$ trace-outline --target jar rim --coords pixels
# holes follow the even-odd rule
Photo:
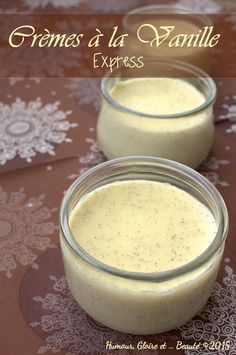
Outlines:
[[[123,23],[125,29],[130,33],[135,35],[135,34],[130,28],[128,24],[128,21],[129,17],[133,15],[150,14],[150,11],[152,11],[151,15],[152,14],[163,14],[169,15],[174,14],[182,14],[197,15],[199,19],[203,22],[203,25],[212,26],[212,22],[207,15],[200,12],[193,11],[192,9],[176,4],[158,4],[153,4],[155,5],[151,5],[141,6],[130,11],[124,16]],[[157,13],[153,13],[154,10]]]
[[[199,80],[200,80],[207,86],[209,93],[205,101],[199,106],[191,110],[186,111],[174,114],[151,114],[131,109],[121,104],[113,98],[108,89],[108,87],[110,80],[114,79],[114,74],[121,72],[124,68],[124,65],[112,72],[106,74],[102,80],[100,87],[103,98],[111,105],[116,109],[122,112],[146,118],[163,119],[175,119],[188,117],[194,114],[197,114],[203,111],[214,103],[216,99],[217,91],[216,85],[213,79],[209,77],[207,73],[193,65],[182,61],[171,59],[166,58],[158,59],[149,59],[144,60],[144,63],[153,63],[166,66],[179,68],[180,69],[184,69],[187,73],[192,75]],[[128,78],[131,80],[133,78]]]
[[[209,182],[204,176],[192,169],[179,163],[169,160],[153,157],[134,156],[132,157],[118,158],[98,165],[90,169],[79,177],[68,189],[62,201],[60,212],[60,227],[62,238],[75,255],[91,266],[104,272],[127,279],[156,282],[160,282],[172,279],[195,270],[211,259],[218,251],[224,243],[228,232],[228,212],[224,200],[214,185]],[[161,272],[145,273],[128,271],[116,268],[106,264],[96,259],[80,246],[73,236],[70,229],[69,224],[68,206],[78,187],[82,185],[89,177],[93,176],[102,171],[106,170],[110,171],[111,168],[122,166],[131,169],[134,163],[144,163],[150,166],[152,165],[156,168],[165,168],[172,172],[172,176],[177,173],[181,173],[195,182],[197,182],[208,196],[215,204],[219,218],[217,231],[214,240],[204,252],[192,261],[174,269]]]

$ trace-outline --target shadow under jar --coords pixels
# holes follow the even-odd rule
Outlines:
[[[148,157],[129,157],[106,162],[90,170],[76,180],[66,193],[61,206],[60,222],[61,226],[60,240],[67,280],[72,294],[83,310],[97,321],[115,330],[135,334],[151,334],[163,332],[179,327],[196,315],[206,303],[211,293],[212,287],[217,275],[224,249],[224,244],[228,229],[228,214],[223,200],[218,191],[203,177],[192,169],[171,161]],[[147,229],[156,219],[157,223],[152,236]],[[179,247],[184,251],[182,257],[187,257],[185,261],[178,261]],[[175,213],[167,207],[179,209],[179,213]],[[137,255],[132,261],[132,247]],[[173,221],[172,232],[166,229]],[[121,262],[127,262],[126,267],[120,268]],[[137,244],[139,237],[143,237],[141,245]],[[173,236],[181,239],[174,244]],[[153,203],[158,208],[151,208],[149,203]],[[135,197],[141,199],[136,206]],[[176,206],[170,202],[175,197]],[[139,231],[134,230],[140,222]],[[162,203],[160,197],[164,192],[164,197]],[[161,260],[165,263],[159,268]],[[181,241],[182,233],[186,235]],[[170,253],[174,253],[169,261]],[[136,223],[134,217],[140,220]],[[145,222],[145,217],[151,220]],[[199,233],[198,224],[202,230]],[[111,231],[106,228],[110,225]],[[200,213],[195,213],[197,208]],[[149,253],[143,252],[147,249]],[[129,242],[130,247],[126,248]]]
[[[204,72],[189,64],[172,60],[153,60],[146,62],[147,70],[147,77],[143,78],[138,77],[134,78],[127,77],[129,70],[123,67],[112,74],[107,75],[102,81],[101,85],[102,97],[102,104],[97,123],[97,139],[102,150],[108,159],[130,156],[154,156],[176,161],[189,166],[195,168],[206,158],[212,147],[214,135],[213,107],[216,97],[216,86],[213,80]]]

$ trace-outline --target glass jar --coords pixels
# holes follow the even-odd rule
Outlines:
[[[127,77],[128,71],[124,67],[119,69],[115,72],[106,76],[102,81],[101,85],[102,99],[102,106],[99,115],[97,125],[97,139],[102,150],[108,159],[112,159],[127,156],[154,156],[176,161],[189,166],[195,168],[206,158],[210,151],[213,143],[214,134],[213,107],[216,97],[216,86],[213,80],[200,70],[188,64],[182,62],[170,60],[155,60],[147,63],[151,76],[157,78],[161,77],[181,78],[195,87],[203,96],[205,100],[201,105],[192,110],[176,114],[149,114],[144,111],[140,112],[134,110],[121,104],[113,98],[112,92],[117,85],[125,83],[127,85],[134,79]],[[144,89],[143,95],[149,95]],[[152,99],[158,101],[158,95]]]
[[[193,11],[191,9],[171,4],[167,5],[150,5],[137,8],[131,11],[124,17],[123,22],[124,31],[129,35],[126,39],[126,45],[120,49],[123,56],[142,56],[145,58],[153,58],[157,59],[162,57],[183,61],[198,67],[207,72],[211,70],[211,48],[204,46],[187,46],[187,43],[179,48],[174,46],[170,47],[166,44],[175,36],[179,35],[197,35],[201,30],[203,32],[205,28],[209,28],[214,25],[207,14],[200,14]],[[163,26],[173,26],[174,28],[166,39],[159,47],[150,46],[149,40],[155,39],[157,32],[159,36],[163,36],[167,34],[166,30],[160,28]],[[142,40],[147,41],[146,44],[138,39],[138,34]],[[152,30],[149,25],[155,26]],[[141,30],[138,29],[143,26]],[[180,42],[182,37],[180,36]]]
[[[205,178],[195,171],[175,162],[151,157],[128,157],[107,162],[91,169],[76,180],[65,194],[61,207],[60,220],[60,239],[66,275],[69,287],[74,297],[84,311],[97,321],[115,330],[135,334],[150,334],[162,332],[181,326],[199,312],[206,303],[211,293],[212,287],[217,275],[224,249],[224,244],[228,229],[228,214],[223,200],[216,188]],[[156,181],[171,184],[187,192],[197,199],[211,211],[217,225],[217,232],[212,243],[200,256],[183,266],[163,272],[151,273],[130,272],[112,267],[101,262],[90,255],[82,248],[74,238],[69,227],[69,219],[73,209],[81,198],[97,188],[116,181],[123,181],[126,180],[143,180]]]

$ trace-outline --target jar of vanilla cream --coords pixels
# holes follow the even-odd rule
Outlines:
[[[75,299],[85,312],[103,325],[119,331],[134,334],[149,334],[165,332],[183,325],[199,312],[206,303],[211,293],[212,287],[217,275],[224,249],[224,244],[228,229],[228,217],[226,207],[222,198],[214,186],[197,172],[176,162],[150,157],[128,157],[106,162],[90,170],[78,178],[65,194],[61,207],[60,220],[60,240],[66,275],[69,287]]]
[[[126,40],[126,45],[121,48],[121,55],[126,56],[141,56],[144,58],[151,58],[155,59],[166,58],[178,60],[186,62],[196,66],[208,72],[211,70],[212,54],[211,48],[206,45],[199,44],[202,38],[208,37],[213,34],[213,23],[207,14],[200,14],[193,11],[189,8],[185,8],[171,4],[160,5],[156,4],[141,7],[134,9],[124,16],[123,23],[124,31],[129,34]]]
[[[154,156],[173,160],[189,166],[195,168],[206,158],[212,147],[214,134],[213,107],[216,97],[216,86],[214,82],[206,73],[191,65],[182,62],[170,60],[155,60],[146,63],[150,75],[146,77],[127,77],[127,69],[122,68],[104,78],[101,85],[102,98],[102,105],[97,124],[97,138],[101,148],[108,159],[112,159],[120,157],[139,155],[146,156]]]

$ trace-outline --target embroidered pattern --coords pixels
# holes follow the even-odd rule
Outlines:
[[[130,1],[122,0],[117,0],[113,1],[109,0],[95,0],[91,1],[91,0],[86,2],[86,6],[87,4],[91,9],[95,11],[108,12],[112,12],[112,11],[116,12],[123,11],[129,9],[137,4],[137,0],[128,0]]]
[[[220,114],[219,118],[222,119],[236,120],[236,95],[232,95],[233,103],[230,104],[226,103],[222,105],[222,109],[223,108],[225,112],[221,115]],[[228,95],[227,97],[226,95],[225,100],[228,101],[227,99]]]
[[[97,324],[81,310],[69,291],[65,277],[57,278],[50,275],[50,279],[53,283],[53,293],[49,293],[44,297],[38,296],[33,299],[42,304],[42,308],[51,312],[51,314],[42,316],[40,322],[36,321],[30,324],[33,328],[40,326],[44,332],[54,332],[46,338],[47,345],[40,348],[38,352],[41,354],[49,350],[53,352],[57,352],[61,350],[68,349],[73,354],[77,352],[89,353],[93,351],[98,351],[101,345],[101,337],[99,335],[99,330],[112,335],[112,331]]]
[[[18,98],[10,105],[0,103],[0,164],[3,165],[8,161],[13,159],[18,156],[30,163],[32,159],[37,153],[55,155],[55,144],[60,144],[64,142],[68,143],[72,141],[67,136],[67,131],[73,127],[77,127],[77,124],[69,123],[69,121],[65,120],[71,112],[69,111],[65,112],[61,110],[58,110],[59,102],[43,105],[43,104],[40,98],[27,103]]]
[[[63,77],[65,74],[65,70],[68,69],[77,68],[80,61],[82,57],[81,51],[76,50],[72,51],[68,50],[64,50],[62,51],[60,47],[56,47],[50,50],[46,47],[39,47],[35,46],[33,49],[29,46],[22,46],[17,48],[17,51],[12,51],[12,48],[7,49],[5,48],[0,50],[0,55],[2,58],[3,63],[7,63],[3,69],[2,76],[11,77],[28,77],[43,78],[48,76],[53,77]],[[17,61],[17,67],[15,64]]]
[[[92,354],[103,353],[107,341],[117,344],[134,344],[142,340],[142,337],[116,332],[98,323],[91,318],[82,310],[74,299],[69,290],[65,276],[58,278],[54,276],[48,276],[53,284],[52,288],[52,292],[47,294],[43,297],[38,295],[32,299],[36,302],[41,303],[44,314],[39,321],[34,321],[29,325],[33,328],[40,327],[44,333],[51,333],[45,338],[47,345],[41,347],[38,351],[39,355],[48,351],[56,353],[62,350],[69,350],[65,355],[82,354]],[[147,350],[143,351],[139,350],[140,355],[146,355],[153,353]],[[113,351],[115,355],[123,354],[123,351]],[[162,335],[160,335],[160,342],[162,339]],[[45,316],[45,309],[47,313]]]
[[[229,96],[225,95],[227,96],[224,96],[224,102],[222,105],[222,113],[219,117],[220,120],[228,120],[234,122],[236,121],[236,95]],[[226,133],[236,133],[236,124],[232,124],[229,128],[226,129]]]
[[[22,187],[18,192],[12,192],[9,194],[0,187],[0,271],[4,273],[10,279],[12,275],[12,271],[20,264],[25,266],[32,264],[36,258],[35,250],[44,250],[53,246],[49,236],[52,235],[57,228],[53,222],[47,221],[56,210],[55,208],[49,209],[43,206],[44,195],[37,197],[33,197],[27,200],[23,189]]]
[[[213,170],[218,170],[221,166],[225,166],[230,164],[230,161],[226,160],[219,160],[212,156],[211,156],[203,163],[202,168],[208,170],[208,169]]]
[[[13,86],[18,83],[27,80],[24,78],[9,78],[8,81],[9,81],[9,85],[12,86]],[[36,84],[40,84],[41,82],[41,78],[28,78],[30,79],[26,79]]]
[[[29,6],[31,9],[40,8],[44,8],[48,6],[52,6],[56,8],[65,7],[63,8],[68,8],[76,6],[80,4],[83,0],[23,0],[25,5]]]
[[[39,8],[46,8],[47,6],[51,6],[57,8],[68,8],[75,7],[83,3],[93,10],[96,11],[101,11],[106,12],[113,11],[117,12],[123,10],[129,9],[130,7],[135,5],[137,2],[137,0],[128,0],[130,1],[122,0],[118,0],[114,1],[108,0],[97,0],[93,1],[89,0],[22,0],[24,4],[32,9]]]
[[[223,187],[228,187],[231,185],[226,181],[221,181],[220,177],[218,176],[220,175],[214,172],[202,172],[202,176],[203,174],[211,183],[215,185],[219,185]]]
[[[86,167],[81,168],[78,172],[77,174],[73,174],[68,176],[69,179],[75,179],[85,172],[90,168],[101,163],[105,161],[106,158],[105,157],[102,152],[101,152],[97,142],[94,139],[90,138],[86,138],[86,140],[85,140],[90,146],[90,152],[83,155],[79,158],[79,163],[86,165]]]
[[[205,176],[209,181],[215,185],[219,185],[223,187],[228,187],[231,185],[226,181],[222,181],[219,175],[216,171],[217,170],[222,166],[225,166],[231,163],[227,160],[219,160],[214,157],[211,156],[207,158],[207,159],[202,165],[200,170],[201,174]],[[214,171],[209,171],[212,170]]]
[[[68,351],[66,355],[78,354],[82,353],[87,354],[103,353],[105,347],[106,341],[110,341],[114,344],[136,344],[140,341],[144,340],[143,336],[134,336],[123,333],[116,332],[99,324],[91,318],[81,309],[72,296],[69,290],[65,276],[59,277],[49,276],[49,282],[52,284],[50,292],[43,295],[33,297],[33,300],[39,304],[42,312],[39,320],[31,322],[30,326],[34,329],[38,328],[45,333],[45,337],[46,345],[41,347],[37,352],[41,354],[47,351],[51,351],[55,353],[63,350]],[[173,339],[174,343],[180,338],[180,333],[183,338],[198,342],[224,340],[230,341],[232,346],[230,353],[222,351],[222,355],[235,355],[236,333],[235,329],[236,305],[236,277],[232,268],[227,265],[225,267],[225,276],[222,283],[216,282],[209,302],[197,316],[185,325],[177,332],[150,336],[145,338],[147,342],[157,343],[164,342]],[[204,353],[185,350],[185,355],[208,355],[209,352]],[[138,353],[147,355],[149,352],[145,350]],[[210,352],[214,355],[219,355],[219,352]],[[123,352],[113,351],[116,355]]]
[[[85,79],[72,79],[69,84],[68,83],[66,87],[70,89],[72,93],[72,95],[76,100],[79,104],[80,106],[91,107],[97,112],[99,111],[101,105],[100,90],[100,80],[98,79],[91,78],[87,78]]]
[[[193,339],[198,342],[207,342],[228,341],[230,345],[230,350],[221,349],[220,351],[214,350],[203,352],[200,350],[189,350],[184,352],[188,355],[203,355],[207,354],[216,355],[234,355],[236,352],[236,282],[236,276],[230,266],[226,264],[225,269],[226,276],[223,279],[223,284],[216,282],[213,291],[212,295],[210,300],[198,316],[193,319],[184,326],[180,328],[181,334],[184,339]]]

